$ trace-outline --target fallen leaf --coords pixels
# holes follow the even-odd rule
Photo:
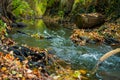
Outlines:
[[[6,67],[2,67],[1,71],[6,71],[8,69]]]
[[[28,74],[32,73],[32,70],[28,69],[27,68],[27,72]]]
[[[87,73],[86,70],[80,70],[81,75],[82,74],[86,74]]]
[[[17,76],[22,78],[24,76],[21,74],[17,74],[19,75]]]
[[[22,80],[26,80],[25,77],[22,77]]]
[[[36,78],[36,75],[32,74],[27,74],[27,77],[30,78]]]
[[[18,73],[17,72],[13,70],[11,73],[14,75]]]

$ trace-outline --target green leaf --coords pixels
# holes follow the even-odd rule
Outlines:
[[[73,75],[74,78],[79,78],[81,73],[79,71],[75,71]]]
[[[14,74],[17,74],[17,72],[13,70],[12,73],[12,74],[16,75]]]

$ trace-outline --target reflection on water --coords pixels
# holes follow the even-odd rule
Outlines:
[[[59,57],[71,63],[73,69],[86,69],[91,70],[94,66],[99,58],[105,53],[113,49],[109,46],[103,44],[101,45],[95,45],[95,44],[84,46],[75,46],[69,38],[70,34],[71,34],[71,30],[66,29],[58,25],[57,28],[54,26],[49,26],[49,28],[47,27],[46,26],[42,20],[37,20],[35,21],[25,21],[25,23],[28,23],[28,27],[27,27],[20,29],[19,30],[24,32],[28,34],[37,34],[35,33],[41,34],[47,36],[52,36],[53,38],[48,40],[46,39],[36,39],[26,35],[18,33],[14,33],[9,37],[11,37],[17,42],[20,44],[26,44],[30,46],[38,47],[43,48],[53,48],[56,52],[55,54]],[[112,57],[108,59],[104,62],[100,68],[100,70],[110,71],[114,70],[113,71],[117,70],[116,71],[120,70],[120,58],[117,56],[112,56]]]

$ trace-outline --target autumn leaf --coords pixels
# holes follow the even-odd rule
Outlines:
[[[80,73],[84,75],[88,72],[85,70],[80,70]]]
[[[6,67],[2,67],[1,71],[6,71],[8,69]]]
[[[14,60],[14,57],[9,54],[6,54],[5,57],[7,59]]]

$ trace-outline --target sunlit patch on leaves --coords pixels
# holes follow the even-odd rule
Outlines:
[[[54,80],[88,80],[87,76],[86,78],[87,71],[85,70],[73,70],[69,67],[63,68],[64,67],[57,69],[55,69],[56,73],[55,74],[51,74],[51,76],[52,76]]]
[[[32,34],[31,37],[39,39],[44,39],[44,36],[37,33],[36,34]]]

